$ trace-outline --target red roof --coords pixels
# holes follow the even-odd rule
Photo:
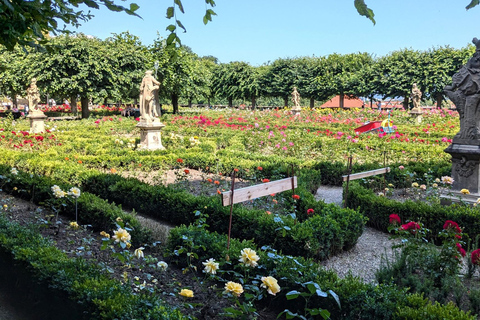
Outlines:
[[[361,108],[363,104],[362,100],[358,98],[349,98],[345,95],[344,102],[344,108]],[[325,108],[340,107],[340,95],[339,97],[338,95],[333,98],[322,105],[321,104],[321,108]]]

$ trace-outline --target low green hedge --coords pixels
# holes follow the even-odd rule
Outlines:
[[[57,210],[62,214],[68,216],[73,220],[75,219],[75,201],[68,197],[59,199],[55,199],[50,188],[55,184],[67,192],[71,186],[54,181],[48,177],[31,174],[19,171],[17,175],[10,174],[10,167],[0,165],[0,189],[15,196],[38,204],[45,205],[47,209]],[[119,217],[132,228],[131,232],[134,245],[150,242],[151,232],[142,227],[136,217],[123,211],[121,207],[114,204],[111,204],[95,195],[87,192],[82,192],[77,202],[78,210],[78,220],[80,224],[85,224],[92,225],[95,231],[105,231],[116,229],[116,219]]]
[[[443,305],[435,304],[433,308],[423,297],[421,302],[406,293],[406,289],[402,290],[392,285],[376,285],[368,283],[363,283],[360,279],[349,276],[341,280],[336,274],[323,268],[312,260],[307,258],[279,254],[268,247],[259,248],[251,241],[231,239],[229,251],[227,248],[227,237],[215,232],[211,233],[197,226],[181,226],[171,230],[167,246],[168,250],[171,254],[171,261],[186,267],[186,257],[179,253],[181,248],[185,246],[187,241],[190,245],[188,252],[193,252],[199,257],[193,262],[199,271],[203,268],[201,263],[208,259],[213,258],[220,263],[220,269],[224,271],[223,276],[224,280],[239,281],[239,274],[231,271],[235,269],[241,250],[248,247],[256,251],[260,258],[258,268],[249,268],[248,275],[252,278],[260,276],[272,276],[278,280],[281,290],[274,299],[268,302],[272,307],[282,311],[287,308],[292,312],[303,314],[305,308],[320,308],[328,310],[331,314],[331,319],[369,319],[406,319],[405,314],[418,319],[432,309],[436,310],[428,319],[459,319],[472,320],[476,318],[450,305]],[[308,282],[317,283],[324,292],[331,290],[338,296],[341,304],[341,309],[331,294],[326,297],[312,296],[306,305],[303,299],[288,300],[286,294],[291,291],[307,292],[303,285]]]
[[[243,239],[254,239],[258,245],[269,245],[286,254],[292,254],[324,259],[342,250],[352,248],[362,233],[365,222],[364,216],[351,209],[341,209],[334,205],[316,201],[310,193],[303,188],[296,188],[295,193],[300,196],[296,209],[297,215],[296,219],[283,216],[268,215],[262,210],[250,210],[238,205],[234,206],[233,214],[232,237]],[[130,207],[145,215],[178,225],[184,223],[192,223],[195,218],[191,213],[199,209],[210,216],[207,222],[210,226],[209,230],[225,234],[228,232],[230,208],[222,206],[220,198],[216,197],[193,196],[185,191],[161,186],[152,186],[132,178],[125,178],[115,175],[103,174],[90,177],[84,184],[84,188],[104,199]],[[291,190],[281,194],[291,202],[292,196]],[[316,213],[311,217],[307,217],[307,209],[313,209]]]
[[[99,267],[80,258],[70,258],[64,253],[55,247],[51,241],[44,238],[35,229],[24,227],[0,217],[0,253],[13,257],[16,271],[23,270],[31,277],[28,290],[35,286],[48,287],[53,296],[43,297],[50,301],[65,301],[54,299],[60,297],[67,298],[73,308],[69,308],[68,318],[77,319],[164,319],[186,319],[179,311],[165,305],[157,296],[134,293],[130,287],[110,278],[101,271]]]
[[[470,239],[474,239],[480,235],[480,210],[476,207],[467,206],[456,204],[445,206],[438,204],[431,205],[424,202],[416,202],[409,200],[402,202],[389,199],[385,197],[376,195],[373,191],[362,186],[356,182],[351,182],[348,191],[348,207],[357,209],[369,218],[367,224],[386,233],[389,223],[389,215],[393,213],[398,214],[404,223],[407,221],[415,221],[424,223],[427,228],[431,230],[430,235],[434,241],[436,240],[435,236],[441,231],[446,220],[452,220],[458,223],[463,229],[464,233],[469,235]]]

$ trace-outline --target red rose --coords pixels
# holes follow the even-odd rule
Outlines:
[[[451,229],[455,232],[457,233],[461,233],[462,231],[457,223],[453,221],[449,220],[447,220],[442,228],[446,230]]]
[[[417,223],[413,221],[409,222],[407,224],[403,224],[401,227],[401,229],[406,230],[411,230],[415,231],[416,229],[420,229],[420,225]]]
[[[184,170],[185,174],[189,174],[191,172],[187,169]]]
[[[463,258],[464,257],[466,256],[466,252],[462,247],[460,243],[456,243],[457,250],[459,251]]]
[[[392,224],[401,224],[401,220],[399,216],[396,214],[391,214],[389,217],[389,223]]]
[[[270,180],[265,178],[266,179],[262,179],[262,182],[265,183],[270,182]]]
[[[480,249],[478,249],[474,250],[471,254],[471,259],[472,263],[476,265],[480,265]]]
[[[178,162],[176,163],[183,163],[183,160],[180,158],[179,157],[176,161]]]
[[[300,196],[295,194],[291,197],[293,197],[293,199],[298,200],[300,199]]]
[[[259,167],[258,165],[257,170],[262,171],[263,169],[260,165]]]
[[[311,208],[307,210],[307,215],[313,214],[314,213],[314,209],[311,209]]]

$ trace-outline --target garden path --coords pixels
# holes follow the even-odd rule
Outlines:
[[[382,255],[387,257],[391,260],[393,253],[391,248],[395,241],[389,239],[389,235],[369,227],[365,227],[364,232],[358,240],[357,244],[350,250],[342,253],[322,262],[322,264],[325,268],[334,270],[342,278],[350,273],[354,276],[362,278],[366,282],[375,282],[375,273],[379,268],[381,263]],[[328,203],[334,203],[337,205],[342,205],[342,187],[321,186],[317,191],[315,196],[317,200],[321,199]]]

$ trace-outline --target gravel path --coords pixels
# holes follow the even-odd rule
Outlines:
[[[375,277],[375,272],[380,268],[381,259],[383,254],[391,260],[393,253],[391,248],[395,241],[389,239],[389,235],[369,227],[365,227],[364,231],[354,248],[346,252],[340,254],[322,262],[323,267],[336,271],[340,277],[344,277],[350,273],[354,276],[360,277],[366,282],[376,282]],[[342,205],[342,187],[321,186],[317,191],[316,198],[318,200],[322,199],[327,203],[334,203],[340,206]]]

